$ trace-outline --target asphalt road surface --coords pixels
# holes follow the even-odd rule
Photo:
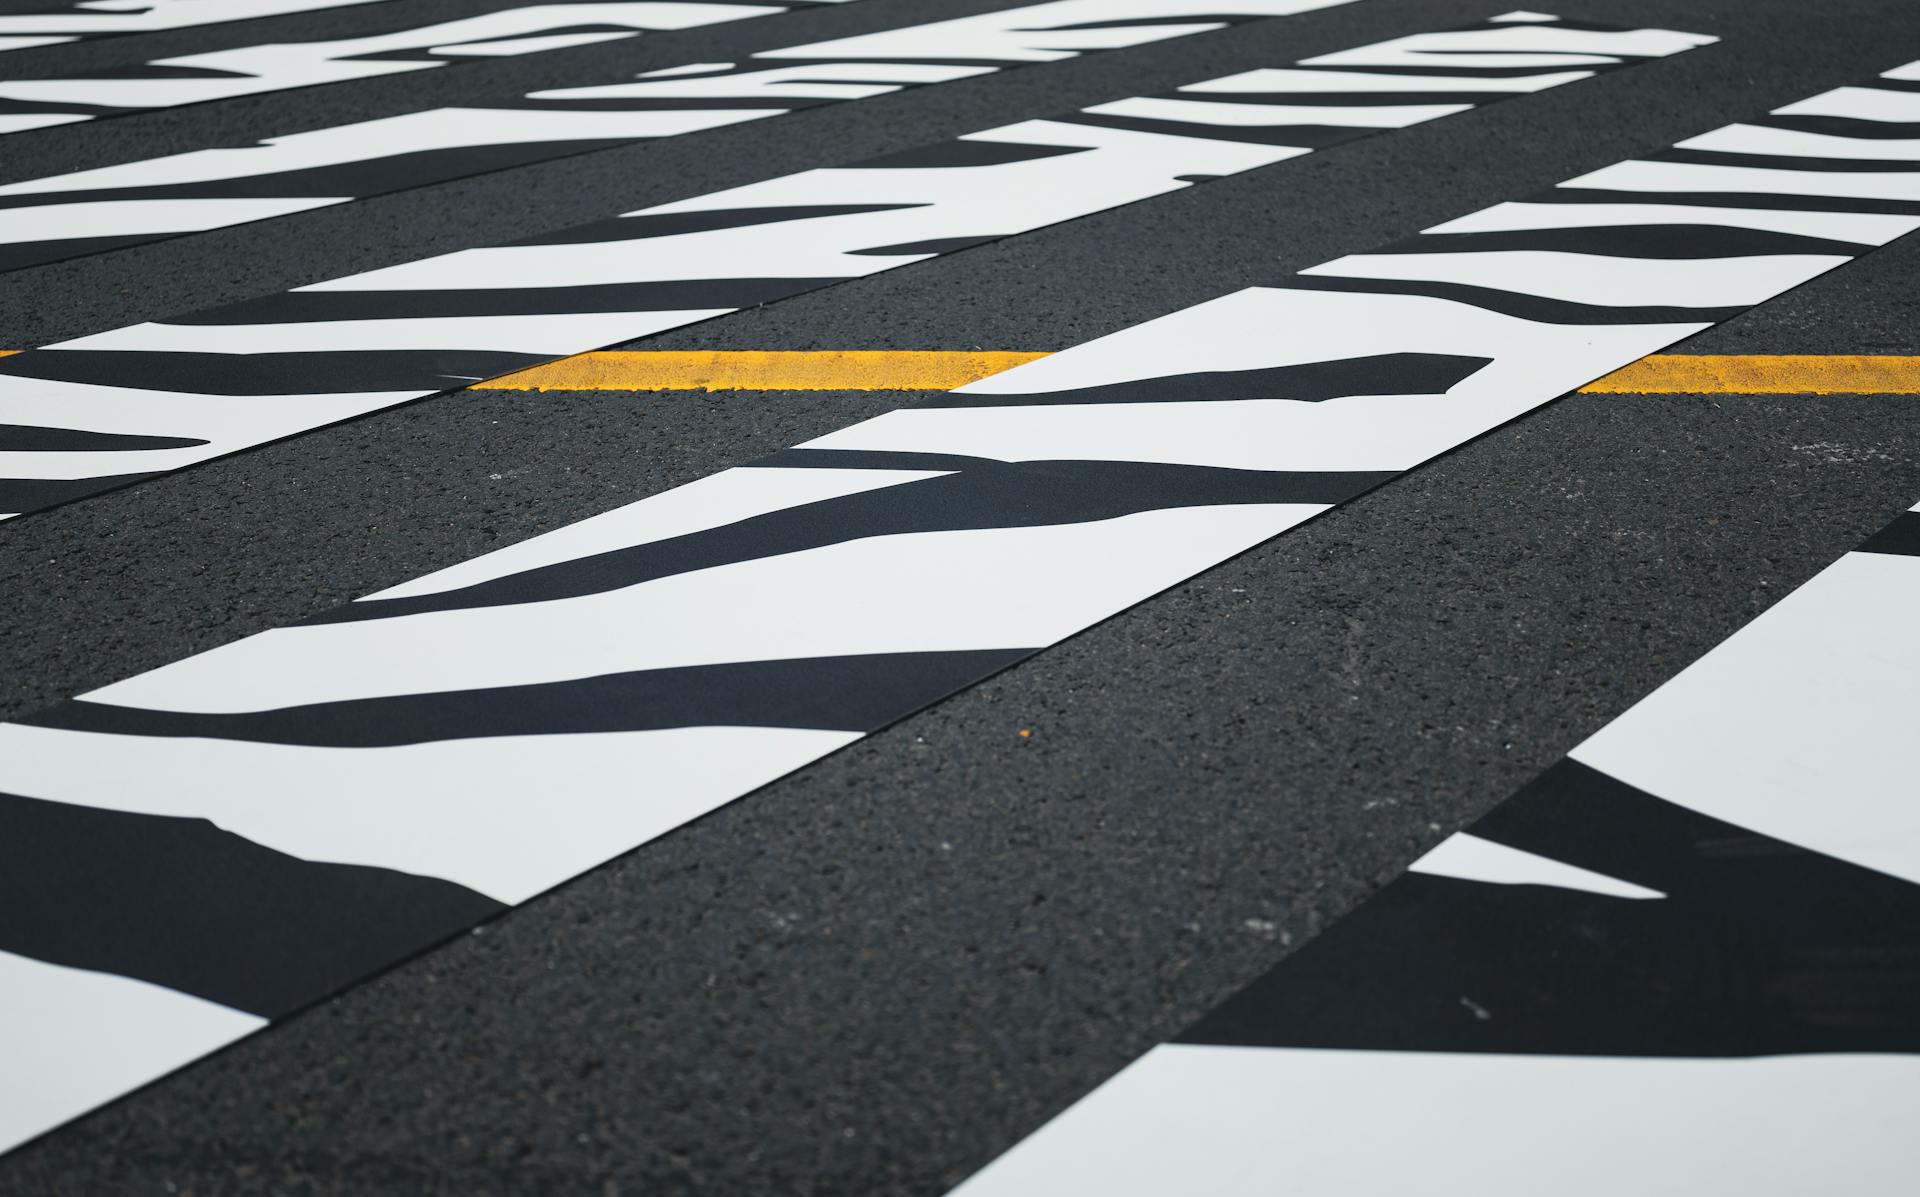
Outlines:
[[[1903,396],[1570,396],[330,1001],[1,1158],[0,1193],[514,1193],[939,1194],[1256,975],[1920,496],[1920,400]],[[889,393],[470,393],[444,395],[0,526],[0,716],[10,717],[654,493],[909,401]],[[649,338],[632,348],[1054,350],[1419,229],[1920,57],[1920,8],[1888,0],[1580,0],[1560,15],[1716,33],[1723,44]],[[0,347],[23,348],[1103,101],[1490,15],[1501,6],[1448,0],[1368,0],[1345,7],[509,171],[11,274],[0,289]],[[468,102],[1005,6],[995,0],[871,0],[694,31],[9,136],[0,183],[423,107]],[[1673,352],[1920,354],[1920,238],[1911,237],[1682,344]],[[13,79],[269,40],[357,35],[474,10],[454,0],[395,2],[17,53],[1,64]]]

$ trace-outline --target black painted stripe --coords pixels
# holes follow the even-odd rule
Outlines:
[[[1044,145],[1028,143],[957,138],[953,140],[862,160],[837,169],[851,170],[926,169],[962,169],[974,167],[991,167],[1089,152],[1089,147]]]
[[[1268,126],[1219,125],[1196,121],[1081,112],[1068,117],[1054,118],[1057,122],[1195,139],[1281,147],[1293,147],[1305,150],[1326,148],[1381,131],[1381,127],[1358,127],[1287,124]]]
[[[1705,207],[1751,208],[1760,210],[1910,215],[1920,216],[1920,201],[1895,200],[1783,194],[1763,192],[1660,192],[1622,189],[1615,190],[1584,186],[1579,188],[1560,187],[1525,198],[1525,202],[1540,203],[1672,204]]]
[[[128,486],[157,477],[162,472],[141,472],[118,475],[73,479],[45,479],[0,477],[0,513],[25,513]]]
[[[1445,354],[1397,353],[1234,371],[1204,371],[1058,391],[1023,394],[948,393],[926,399],[919,405],[928,408],[967,408],[1161,402],[1228,402],[1269,399],[1317,402],[1340,398],[1375,395],[1442,395],[1491,362],[1487,358]]]
[[[717,209],[672,213],[650,213],[616,217],[522,239],[509,244],[520,246],[556,245],[621,242],[836,216],[899,211],[932,206],[926,203],[799,205]]]
[[[223,326],[409,318],[642,312],[748,308],[843,281],[839,278],[716,278],[571,286],[349,291],[291,291],[171,318],[165,323],[178,326]]]
[[[1469,830],[1476,836],[1660,891],[1664,899],[1635,900],[1538,885],[1504,885],[1409,873],[1179,1037],[1177,1042],[1244,1046],[1573,1055],[1731,1057],[1800,1052],[1915,1052],[1920,1043],[1920,887],[1665,802],[1573,761],[1561,761]]]
[[[1835,116],[1793,115],[1773,114],[1745,123],[1785,130],[1868,140],[1903,140],[1920,139],[1920,122],[1903,122],[1881,121]]]
[[[582,597],[669,576],[887,535],[1061,525],[1097,521],[1168,508],[1264,503],[1334,504],[1389,479],[1391,472],[1276,472],[1105,460],[1008,462],[963,458],[971,463],[955,473],[784,509],[668,539],[575,558],[446,592],[406,598],[360,600],[313,618],[313,625]],[[792,448],[756,464],[781,468],[815,451]]]
[[[47,426],[0,424],[0,452],[101,452],[161,450],[196,447],[208,444],[204,439],[110,433]]]
[[[1865,251],[1865,244],[1759,229],[1750,229],[1714,224],[1626,225],[1467,233],[1423,233],[1376,252],[1389,253],[1432,253],[1524,250],[1573,253],[1624,258],[1687,260],[1772,255],[1817,255],[1853,257]]]
[[[1463,303],[1497,313],[1545,323],[1584,325],[1718,323],[1745,311],[1749,305],[1709,308],[1653,306],[1604,306],[1533,296],[1501,289],[1464,284],[1416,280],[1376,279],[1326,275],[1297,275],[1285,280],[1285,289],[1334,292],[1420,296]]]
[[[551,360],[556,355],[474,350],[417,350],[329,351],[235,354],[164,351],[94,351],[50,348],[0,358],[0,375],[195,394],[250,396],[425,391],[432,387],[454,389]]]
[[[1858,547],[1856,551],[1880,554],[1912,556],[1920,556],[1920,512],[1909,511],[1900,515],[1888,525],[1871,536]]]
[[[0,948],[41,961],[140,979],[266,1017],[284,1016],[504,909],[500,903],[453,883],[379,868],[310,862],[268,849],[203,820],[127,813],[0,794]]]
[[[20,721],[30,725],[105,734],[163,737],[194,737],[332,748],[373,748],[486,737],[621,732],[710,726],[797,728],[867,733],[891,722],[903,711],[918,709],[1040,650],[1028,647],[989,650],[882,654],[763,661],[637,671],[550,683],[360,699],[234,714],[180,713],[73,700]]]
[[[89,188],[0,196],[0,209],[29,208],[73,203],[162,199],[300,198],[337,197],[364,198],[631,143],[630,137],[448,147],[387,155],[293,170],[166,184],[105,188]]]
[[[1643,160],[1790,171],[1813,174],[1849,173],[1854,174],[1920,174],[1920,166],[1912,161],[1846,158],[1841,156],[1815,157],[1682,148],[1673,148],[1644,156]]]

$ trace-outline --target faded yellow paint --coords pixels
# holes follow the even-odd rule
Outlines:
[[[1920,358],[1894,356],[1792,355],[1654,355],[1641,360],[1580,389],[1585,393],[1691,394],[1920,394]]]
[[[471,385],[474,390],[643,392],[648,391],[946,391],[1049,355],[1030,351],[908,351],[832,350],[828,351],[598,351],[579,354]],[[1920,394],[1920,357],[1852,355],[1652,355],[1579,389],[1584,394]],[[0,349],[0,357],[24,352]]]
[[[1047,355],[1035,352],[838,350],[834,351],[605,351],[581,354],[477,384],[471,389],[600,391],[704,390],[708,391],[949,390]]]

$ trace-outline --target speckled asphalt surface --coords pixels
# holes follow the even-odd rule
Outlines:
[[[1920,496],[1920,398],[1576,396],[1561,401],[303,1015],[0,1159],[0,1193],[938,1194],[1356,904],[1408,863]],[[36,707],[604,510],[908,401],[902,394],[484,394],[448,395],[0,527],[0,717]],[[1582,0],[1561,14],[1716,32],[1725,44],[639,342],[657,348],[1057,348],[1461,214],[1920,56],[1920,10],[1889,0]],[[1345,8],[538,166],[11,275],[0,290],[0,345],[28,346],[981,128],[1498,12],[1458,0],[1369,0]],[[1000,6],[983,0],[869,0],[835,10],[9,137],[0,181],[647,69]],[[1681,346],[1681,353],[1920,353],[1920,239],[1886,249]],[[10,76],[279,38],[372,32],[476,8],[449,0],[395,3],[7,56]]]

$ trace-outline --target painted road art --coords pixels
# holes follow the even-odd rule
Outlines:
[[[1908,1115],[1920,1076],[1920,817],[1901,743],[1920,695],[1920,643],[1911,620],[1920,598],[1920,510],[1907,512],[1612,722],[1471,827],[1445,840],[1358,910],[1166,1045],[1156,1048],[960,1188],[957,1197],[1008,1197],[1057,1193],[1354,1194],[1428,1186],[1433,1177],[1471,1177],[1472,1192],[1496,1195],[1707,1191],[1897,1193],[1911,1186],[1920,1158]]]
[[[1533,14],[1454,31],[1418,34],[1188,86],[1168,95],[1117,100],[1058,118],[1029,121],[842,167],[821,169],[667,204],[501,246],[451,253],[174,319],[98,334],[0,360],[0,513],[23,513],[124,486],[198,462],[578,352],[675,328],[1305,155],[1378,132],[1403,128],[1687,50],[1714,39],[1678,31],[1596,28]]]
[[[1836,266],[1920,223],[1886,139],[1860,135],[1915,67],[1873,85],[1835,91],[1431,230],[1420,237],[1205,303],[373,595],[302,624],[259,634],[112,685],[0,728],[7,877],[22,879],[0,904],[0,946],[17,1010],[0,1043],[17,1086],[6,1133],[14,1142],[231,1041],[1034,653],[1575,387]],[[1631,786],[1671,797],[1671,785],[1582,755]],[[1202,354],[1218,371],[1165,377],[1155,364]],[[1698,231],[1717,256],[1674,253],[1676,226]],[[1745,817],[1740,825],[1823,852],[1833,847]],[[1555,268],[1503,272],[1501,263],[1545,257]]]
[[[288,214],[628,143],[687,134],[1014,68],[1207,32],[1235,22],[1351,2],[1206,4],[1208,19],[1179,24],[1114,22],[1110,0],[1055,0],[1049,3],[761,52],[740,63],[697,63],[649,72],[633,80],[533,92],[501,106],[440,108],[271,138],[250,147],[204,150],[0,186],[0,270],[15,269]],[[1175,17],[1196,7],[1191,0],[1134,4],[1135,16]]]

